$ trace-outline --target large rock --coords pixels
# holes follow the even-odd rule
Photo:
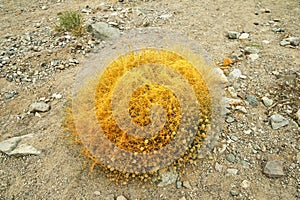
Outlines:
[[[112,39],[116,39],[120,36],[120,32],[119,29],[114,28],[109,26],[107,23],[101,22],[96,22],[98,23],[88,25],[88,32],[89,32],[93,33],[96,38],[102,40]]]
[[[20,144],[22,145],[17,146],[14,150],[8,153],[8,155],[13,156],[17,156],[34,155],[39,155],[40,153],[40,151],[29,145],[25,144]]]
[[[33,147],[29,145],[25,144],[18,144],[25,138],[31,137],[34,135],[30,134],[28,134],[22,136],[10,138],[10,139],[0,142],[0,151],[8,155],[12,156],[16,156],[33,155],[38,155],[41,153]]]

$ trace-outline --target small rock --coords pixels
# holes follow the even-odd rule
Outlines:
[[[250,186],[250,182],[247,180],[243,180],[241,184],[241,187],[245,189],[249,188]]]
[[[237,98],[237,94],[234,88],[235,87],[228,87],[227,90],[232,98]]]
[[[240,35],[240,33],[238,32],[232,31],[228,31],[228,35],[229,39],[238,39]]]
[[[248,39],[250,35],[249,33],[242,33],[239,37],[239,39],[243,40],[244,39]]]
[[[258,104],[259,104],[256,96],[252,95],[246,95],[246,101],[252,106],[258,106]]]
[[[213,72],[219,76],[219,81],[220,79],[221,83],[227,84],[228,83],[228,79],[227,78],[222,70],[223,69],[218,68],[214,68],[213,71]]]
[[[281,115],[277,114],[275,114],[271,116],[270,119],[271,125],[274,130],[275,128],[275,130],[285,126],[289,124],[289,122],[286,118]]]
[[[300,39],[297,37],[291,37],[283,39],[280,43],[281,46],[291,45],[294,46],[298,46],[300,41]]]
[[[269,106],[273,105],[273,100],[268,98],[269,97],[262,97],[263,104],[267,107],[271,107]]]
[[[127,200],[127,198],[122,195],[121,195],[117,197],[116,200]]]
[[[58,93],[53,93],[51,97],[55,99],[61,99],[62,97],[62,95]]]
[[[247,109],[243,106],[236,106],[235,109],[245,114],[247,113]]]
[[[259,57],[259,55],[257,54],[252,54],[248,55],[248,56],[252,62],[258,59]]]
[[[182,197],[178,200],[186,200],[186,197]]]
[[[237,137],[233,135],[234,136],[229,137],[232,138],[230,139],[236,142],[237,140],[238,142],[238,137]]]
[[[231,190],[230,193],[232,196],[238,196],[239,194],[239,192],[235,190]]]
[[[171,170],[171,171],[161,173],[160,175],[161,177],[161,182],[158,183],[159,188],[160,187],[163,187],[174,183],[176,182],[178,177],[178,173],[174,171]]]
[[[242,73],[240,70],[235,68],[236,69],[232,69],[234,70],[230,72],[228,77],[231,79],[237,79],[241,77]]]
[[[101,195],[100,191],[96,191],[95,190],[94,195],[99,196]]]
[[[270,41],[268,40],[263,40],[262,43],[265,44],[270,44]]]
[[[8,155],[13,156],[11,155],[17,156],[34,155],[39,155],[40,153],[41,152],[37,150],[33,147],[29,145],[25,144],[20,144],[22,145],[17,146],[14,150],[8,153]]]
[[[227,172],[234,175],[237,175],[238,171],[238,170],[233,168],[229,168],[228,167]]]
[[[43,102],[37,102],[32,104],[31,104],[29,108],[29,112],[46,112],[50,110],[50,105],[47,104]]]
[[[42,6],[41,9],[43,10],[47,10],[49,8],[46,6]]]
[[[183,181],[183,187],[187,188],[188,189],[192,189],[192,187],[189,182],[190,181]]]
[[[244,50],[246,54],[258,54],[259,53],[259,49],[255,46],[247,46],[247,48],[246,46]]]
[[[285,176],[285,174],[283,170],[283,162],[278,160],[271,160],[273,161],[268,161],[265,166],[263,171],[265,175],[266,174],[269,177],[273,177],[273,178]]]
[[[235,161],[235,156],[233,154],[229,154],[226,156],[226,160],[232,163],[236,162]]]
[[[265,8],[264,11],[266,13],[271,13],[271,10],[267,8]]]
[[[65,69],[65,66],[61,64],[61,65],[56,66],[55,68],[61,70]]]
[[[177,181],[176,184],[177,189],[183,188],[182,187],[182,182],[181,181]]]
[[[10,99],[14,97],[15,93],[7,93],[4,95],[6,99]]]
[[[113,39],[117,39],[120,35],[120,31],[118,29],[111,27],[106,23],[102,22],[97,22],[97,23],[89,25],[87,31],[93,33],[96,38],[102,40]]]
[[[276,33],[279,32],[285,32],[285,29],[283,28],[273,28],[272,31]]]
[[[215,170],[219,172],[222,172],[222,169],[224,167],[217,162],[215,164]]]
[[[166,20],[172,17],[172,14],[164,14],[159,17],[159,18],[163,20]]]
[[[229,123],[231,123],[235,121],[235,119],[229,116],[226,118],[226,122]]]

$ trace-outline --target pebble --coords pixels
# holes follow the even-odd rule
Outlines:
[[[244,50],[246,54],[258,54],[259,52],[259,48],[255,46],[247,46],[247,48],[246,46]]]
[[[120,33],[119,29],[115,28],[109,26],[109,24],[102,22],[96,22],[98,23],[88,25],[88,27],[87,31],[93,33],[96,38],[102,40],[112,39],[116,39],[120,37]]]
[[[186,196],[185,198],[184,196],[179,199],[180,200],[186,200]]]
[[[42,6],[41,9],[43,10],[47,10],[49,8],[46,6]]]
[[[227,172],[234,175],[237,175],[238,171],[238,169],[230,168],[229,169],[228,167]]]
[[[231,123],[235,121],[235,119],[229,116],[226,118],[226,122],[229,123]]]
[[[116,200],[127,200],[127,198],[122,195],[121,195],[117,197]]]
[[[183,181],[183,187],[187,188],[188,189],[192,189],[192,187],[189,182],[190,181]]]
[[[32,103],[29,108],[29,112],[46,112],[50,110],[50,105],[46,104],[48,103],[40,102],[34,102],[36,103]]]
[[[101,195],[100,191],[96,191],[95,190],[94,195],[99,196]]]
[[[252,106],[258,106],[259,104],[256,96],[252,95],[246,95],[246,101]]]
[[[226,160],[232,163],[236,162],[235,161],[235,156],[233,154],[229,154],[226,156]]]
[[[7,93],[4,95],[6,99],[10,99],[14,97],[15,95],[15,93],[11,92],[12,93]]]
[[[215,164],[215,170],[219,172],[223,172],[222,171],[223,166],[217,162]]]
[[[289,120],[286,119],[286,118],[279,114],[275,114],[271,116],[270,119],[271,124],[272,128],[276,130],[289,124]]]
[[[241,187],[245,189],[249,188],[250,186],[250,182],[247,180],[243,180],[241,184]]]
[[[228,31],[228,35],[229,39],[238,39],[239,38],[241,34],[239,32],[233,31]]]
[[[230,193],[232,196],[238,196],[239,194],[239,192],[235,190],[231,190]]]
[[[51,97],[55,99],[61,99],[62,97],[62,95],[58,93],[53,93]]]
[[[239,37],[239,39],[243,40],[244,39],[248,39],[250,35],[249,33],[242,33]]]
[[[271,160],[273,161],[268,161],[265,166],[263,170],[263,173],[267,175],[269,177],[275,178],[285,176],[285,174],[283,170],[283,162],[278,160]]]
[[[248,56],[252,62],[258,59],[259,57],[259,55],[257,54],[252,54],[248,55]]]
[[[242,76],[242,72],[238,69],[234,68],[236,69],[232,69],[234,70],[230,72],[228,77],[231,79],[237,79],[241,77]]]
[[[273,100],[268,98],[269,97],[262,97],[262,100],[263,104],[267,107],[271,107],[269,106],[273,105]]]
[[[237,106],[236,105],[235,110],[237,110],[245,114],[247,113],[247,109],[243,106]]]
[[[300,39],[297,37],[291,37],[283,39],[280,43],[281,46],[291,45],[294,46],[298,46],[300,41]]]
[[[228,87],[227,90],[232,98],[237,98],[237,94],[234,88],[235,87]]]
[[[171,171],[165,172],[160,173],[161,179],[161,183],[160,181],[157,185],[160,187],[163,187],[174,183],[176,182],[179,175],[178,174],[178,173],[172,170]]]
[[[176,188],[178,189],[182,188],[182,182],[181,181],[177,181],[176,184]]]
[[[162,14],[164,15],[160,15],[159,18],[163,20],[166,20],[172,17],[174,15],[170,14]]]

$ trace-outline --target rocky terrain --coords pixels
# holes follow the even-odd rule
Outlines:
[[[175,0],[166,1],[150,0],[106,1],[48,0],[32,1],[18,0],[10,1],[0,0],[0,152],[0,199],[128,199],[300,199],[300,62],[299,51],[300,23],[300,2],[295,0],[283,1],[241,1],[201,1]],[[181,173],[173,172],[161,173],[162,181],[158,183],[146,182],[134,182],[123,185],[110,181],[99,166],[90,173],[90,162],[83,156],[80,145],[70,139],[70,133],[64,131],[62,124],[65,114],[65,108],[70,102],[72,88],[77,72],[97,49],[113,47],[114,42],[128,30],[147,27],[159,27],[179,32],[196,41],[208,52],[215,65],[222,69],[228,80],[226,87],[227,112],[224,122],[223,130],[210,154],[198,160],[196,164],[187,166]],[[74,36],[70,32],[58,33],[54,29],[59,19],[58,14],[67,10],[77,11],[83,15],[85,25],[92,24],[89,31],[82,36]]]

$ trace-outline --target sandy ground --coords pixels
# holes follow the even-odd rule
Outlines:
[[[30,83],[18,84],[7,81],[5,77],[0,78],[0,141],[17,136],[33,133],[34,137],[25,139],[20,142],[30,144],[41,151],[41,155],[16,157],[0,154],[0,199],[113,199],[123,194],[128,199],[286,199],[300,199],[300,179],[299,154],[300,148],[299,123],[295,122],[276,130],[271,128],[269,118],[273,113],[278,113],[296,122],[295,114],[299,108],[299,81],[300,66],[299,47],[283,47],[278,44],[283,38],[291,36],[300,37],[300,4],[297,0],[283,1],[238,1],[204,1],[200,0],[192,1],[185,0],[177,1],[148,1],[125,1],[121,3],[115,2],[118,7],[139,7],[149,16],[150,26],[163,28],[177,31],[198,42],[209,54],[217,66],[224,58],[239,52],[247,46],[254,44],[259,47],[259,58],[253,62],[243,54],[243,59],[224,71],[226,75],[234,68],[240,69],[247,78],[229,83],[240,95],[247,113],[230,111],[229,115],[236,120],[232,123],[226,123],[215,148],[211,155],[198,161],[195,166],[187,166],[180,175],[179,181],[188,181],[192,187],[176,189],[176,183],[160,188],[156,184],[135,182],[122,186],[107,179],[100,168],[96,167],[92,174],[89,169],[90,164],[81,152],[81,146],[70,140],[70,133],[65,133],[62,124],[65,113],[64,109],[72,93],[72,86],[78,71],[88,56],[75,55],[81,64],[62,70],[56,71],[35,84]],[[57,1],[34,1],[16,0],[12,1],[0,0],[0,37],[3,42],[5,38],[22,35],[36,30],[34,24],[42,22],[41,27],[53,27],[52,23],[58,12],[66,10],[77,10],[87,7],[97,7],[103,1],[88,1],[68,0],[57,3]],[[50,100],[51,110],[38,117],[27,113],[29,105],[43,97],[50,98],[53,93],[63,94],[63,98]],[[68,46],[48,55],[29,54],[30,67],[38,70],[43,59],[49,62],[56,57],[71,58],[75,53],[69,53]],[[283,160],[285,175],[279,178],[270,178],[262,173],[263,168],[268,160]],[[250,33],[250,38],[246,40],[228,40],[227,31],[234,31]],[[259,105],[254,107],[246,103],[242,97],[249,94],[259,98]],[[266,108],[260,100],[264,95],[279,103],[270,109]],[[13,90],[18,92],[12,99],[5,99],[4,94]],[[171,17],[165,21],[152,16],[159,16],[166,13],[172,13]],[[271,29],[280,27],[286,30],[282,33],[276,33]],[[229,153],[237,159],[232,163],[226,159]],[[223,143],[228,148],[222,153],[218,152]],[[238,169],[237,175],[229,173],[227,169]],[[223,169],[219,171],[215,169],[216,163],[221,164]],[[290,104],[282,105],[282,99],[288,99]],[[294,83],[291,87],[284,85],[287,81]],[[245,180],[250,184],[246,187],[242,184]],[[93,14],[100,17],[102,11]],[[132,19],[134,26],[141,27]],[[239,139],[235,141],[231,140],[232,136]],[[245,134],[249,129],[252,134]],[[47,5],[47,10],[41,7]],[[88,14],[83,17],[89,18]],[[256,143],[260,148],[256,148]]]

